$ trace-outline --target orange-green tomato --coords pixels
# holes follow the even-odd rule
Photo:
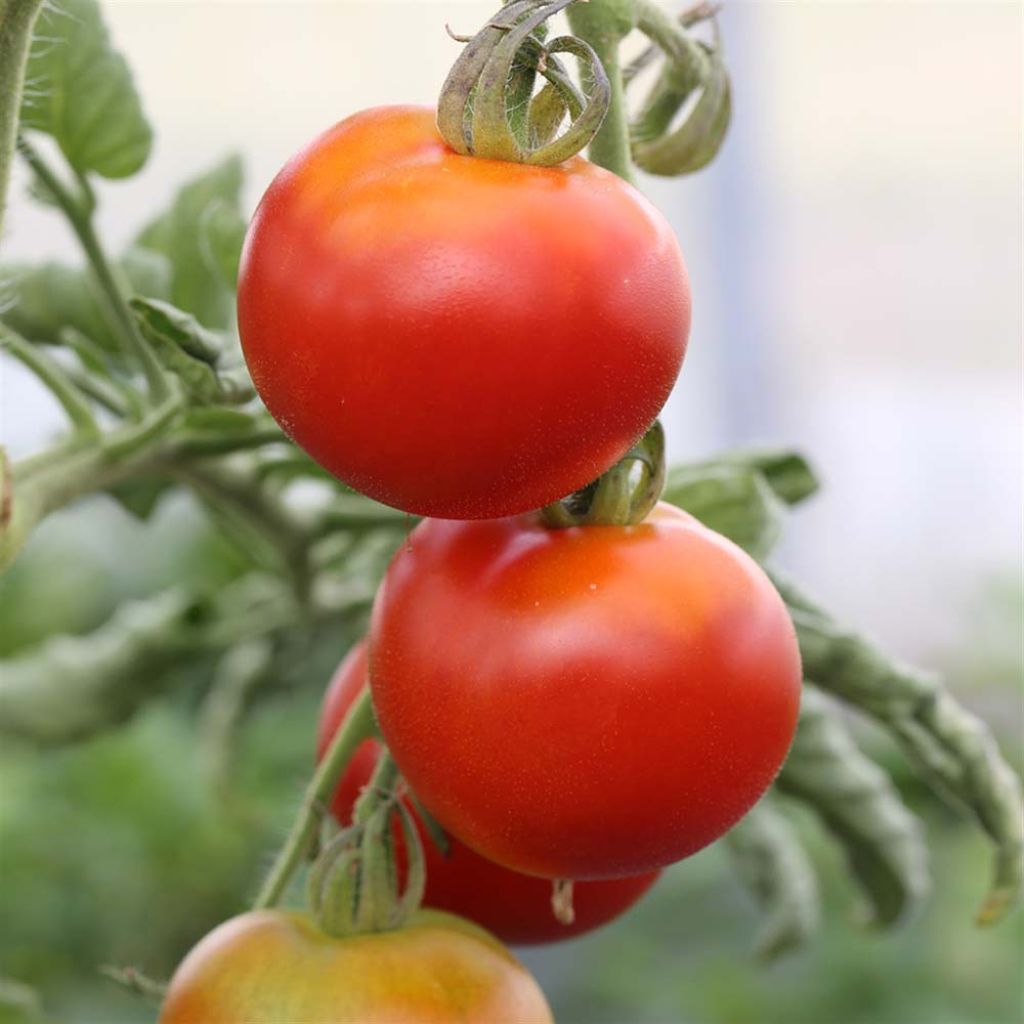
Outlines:
[[[401,929],[337,939],[326,936],[306,914],[271,910],[250,912],[229,920],[207,935],[187,956],[173,976],[158,1024],[443,1024],[551,1024],[553,1017],[535,980],[504,946],[483,930],[456,916],[422,909]]]

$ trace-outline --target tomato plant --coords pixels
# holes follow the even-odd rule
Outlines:
[[[475,518],[512,514],[541,507],[590,482],[623,455],[656,416],[673,386],[683,357],[690,320],[690,294],[678,245],[665,219],[629,184],[578,157],[552,168],[457,155],[439,136],[431,109],[386,106],[351,116],[324,134],[290,162],[271,184],[249,229],[239,275],[239,332],[253,381],[271,412],[291,437],[340,479],[386,504],[427,516]]]
[[[511,945],[536,944],[572,938],[610,922],[634,905],[652,886],[661,872],[651,871],[639,876],[577,883],[573,891],[573,922],[559,922],[552,908],[552,882],[506,869],[481,856],[454,837],[447,837],[447,851],[442,854],[418,818],[426,863],[426,885],[423,904],[469,918]],[[325,696],[318,738],[318,752],[321,756],[338,726],[367,683],[367,659],[365,643],[358,644],[349,654],[336,671]],[[368,783],[379,754],[379,742],[371,739],[365,740],[351,759],[332,800],[332,810],[340,825],[348,824],[361,789]],[[406,799],[411,812],[416,816],[415,806]]]
[[[873,718],[935,791],[971,814],[992,844],[993,872],[977,921],[994,924],[1017,902],[1024,877],[1021,787],[982,725],[930,675],[898,662],[833,618],[767,562],[786,510],[816,490],[814,474],[794,452],[732,452],[667,472],[657,412],[677,375],[686,346],[691,302],[682,258],[664,220],[629,183],[635,166],[670,175],[701,169],[716,152],[730,119],[731,95],[721,49],[689,31],[716,9],[701,3],[676,20],[649,0],[508,0],[459,53],[433,113],[424,107],[378,107],[342,121],[295,158],[270,186],[242,249],[241,161],[229,158],[184,185],[120,253],[109,250],[100,230],[103,181],[132,176],[144,166],[154,137],[127,63],[114,47],[95,0],[0,0],[0,220],[16,153],[31,177],[30,198],[67,222],[85,263],[0,266],[0,346],[53,395],[70,428],[48,448],[12,462],[0,449],[0,569],[16,560],[43,519],[87,495],[104,495],[146,521],[167,497],[190,497],[234,551],[230,566],[175,557],[176,585],[119,607],[85,633],[95,609],[55,629],[48,600],[38,648],[5,643],[0,692],[0,735],[14,747],[73,745],[118,727],[192,671],[179,714],[200,706],[195,751],[215,794],[231,797],[238,726],[266,695],[318,682],[317,649],[333,665],[348,637],[360,634],[385,562],[400,544],[375,604],[369,650],[383,746],[358,658],[342,671],[324,718],[320,760],[253,909],[216,930],[188,956],[168,991],[163,1022],[551,1019],[536,986],[497,941],[469,923],[418,905],[462,910],[515,942],[566,937],[614,918],[650,885],[660,868],[719,837],[764,911],[760,950],[771,956],[807,940],[819,919],[814,869],[781,800],[757,801],[768,785],[810,808],[841,847],[875,925],[903,920],[929,888],[923,832],[888,775],[859,749],[832,697]],[[183,885],[154,885],[173,900],[195,870],[212,883],[221,841],[170,829],[191,854],[177,865]],[[0,1004],[50,1018],[27,978],[0,979]],[[209,808],[220,828],[266,839],[230,799]],[[422,841],[434,822],[409,795],[399,770],[450,834],[449,858]],[[308,915],[272,911],[304,872]],[[142,994],[162,995],[165,986],[130,968],[109,973]],[[323,468],[384,503],[437,516],[411,533],[408,515],[347,489]],[[637,29],[651,45],[624,66],[619,44]],[[549,39],[545,19],[565,11],[572,35]],[[183,907],[165,923],[147,904],[147,920],[176,936]],[[138,956],[177,954],[149,935]],[[253,879],[230,869],[235,903]],[[60,897],[28,895],[32,914]],[[332,799],[344,829],[324,820]],[[243,345],[256,386],[238,362]],[[672,501],[645,517],[663,491]]]
[[[377,594],[370,634],[371,688],[383,735],[410,785],[443,826],[478,852],[510,868],[551,878],[581,879],[637,874],[686,857],[722,835],[755,803],[776,776],[794,734],[802,676],[795,634],[781,598],[758,565],[740,549],[676,508],[662,504],[640,526],[548,529],[534,516],[466,523],[425,520],[397,553]]]
[[[220,925],[190,952],[172,978],[158,1024],[280,1024],[303,1021],[318,1024],[402,1024],[444,1024],[456,1020],[474,1024],[545,1024],[553,1020],[539,987],[522,965],[490,935],[466,921],[435,911],[421,911],[400,929],[337,939],[324,934],[306,915],[293,912],[259,911],[241,915]]]

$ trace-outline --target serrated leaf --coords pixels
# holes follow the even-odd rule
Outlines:
[[[988,925],[1000,920],[1020,900],[1024,882],[1024,804],[1020,780],[1002,756],[987,726],[952,697],[936,677],[892,658],[867,638],[836,621],[790,581],[772,572],[773,581],[787,603],[797,632],[805,676],[827,691],[870,715],[892,734],[904,752],[940,796],[972,814],[993,843],[993,875],[990,890],[978,914],[978,923]]]
[[[785,512],[784,507],[758,471],[749,467],[722,462],[691,466],[675,467],[669,471],[663,499],[689,512],[711,529],[727,537],[757,559],[763,559],[770,551],[780,535]]]
[[[231,156],[181,188],[175,197],[169,210],[145,227],[134,242],[136,246],[162,254],[169,260],[171,271],[170,301],[209,327],[226,327],[232,319],[233,293],[225,282],[226,259],[230,264],[228,211],[234,211],[241,218],[239,199],[243,177],[242,164],[239,156]]]
[[[746,815],[725,837],[724,842],[737,872],[759,904],[762,912],[762,923],[756,943],[757,954],[764,960],[771,960],[788,951],[805,944],[818,927],[820,919],[820,897],[815,872],[796,832],[781,813],[773,807],[769,798],[765,798]]]
[[[796,737],[776,784],[779,791],[804,801],[815,810],[828,830],[844,849],[849,865],[870,905],[870,921],[884,927],[898,922],[924,898],[930,887],[926,848],[918,821],[905,806],[890,778],[857,747],[831,703],[818,692],[805,686]]]
[[[130,69],[122,56],[112,46],[97,0],[59,0],[45,7],[38,20],[27,67],[25,95],[22,107],[22,125],[52,135],[70,164],[80,173],[94,172],[106,178],[125,178],[137,172],[147,161],[152,145],[152,131],[142,109]]]

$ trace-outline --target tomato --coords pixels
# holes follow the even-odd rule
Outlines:
[[[521,964],[495,939],[467,921],[435,911],[420,911],[401,929],[336,939],[323,934],[307,915],[295,912],[255,911],[233,918],[212,931],[189,953],[172,978],[158,1024],[342,1024],[422,1024],[460,1021],[493,1024],[547,1024],[553,1019],[538,985]]]
[[[511,945],[546,943],[571,938],[592,930],[623,914],[647,892],[661,874],[655,870],[638,876],[576,883],[573,894],[574,920],[568,925],[558,922],[551,907],[552,883],[548,880],[517,873],[485,859],[451,836],[447,856],[440,853],[417,817],[414,804],[406,801],[420,832],[426,864],[427,878],[424,905],[467,917]],[[325,697],[318,739],[318,756],[322,755],[328,743],[367,681],[367,658],[365,644],[359,644],[351,651],[334,675]],[[379,743],[367,739],[357,751],[341,781],[331,807],[340,824],[347,824],[360,791],[368,782],[379,753]],[[401,844],[401,829],[396,829],[396,843]],[[399,844],[400,858],[405,855]]]
[[[353,487],[387,504],[418,514],[464,519],[506,515],[541,507],[589,483],[618,460],[654,419],[672,388],[684,355],[690,320],[689,288],[678,246],[665,219],[629,184],[579,157],[549,169],[457,155],[441,140],[429,108],[381,107],[354,115],[327,131],[285,166],[266,192],[246,237],[239,278],[238,323],[245,356],[258,392],[283,429],[318,462]]]
[[[721,836],[749,810],[774,779],[792,740],[798,713],[802,671],[794,630],[782,600],[760,567],[743,551],[680,510],[661,504],[636,527],[587,526],[551,531],[535,515],[480,522],[423,521],[395,556],[375,600],[370,633],[371,692],[384,738],[409,784],[443,827],[481,854],[515,870],[547,877],[581,879],[638,874],[684,858]]]

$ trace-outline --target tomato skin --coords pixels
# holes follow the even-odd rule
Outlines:
[[[556,920],[551,906],[552,886],[550,880],[519,874],[485,859],[451,835],[447,857],[440,852],[423,827],[412,801],[405,800],[419,829],[426,865],[427,879],[423,905],[471,919],[509,945],[541,944],[573,938],[610,922],[634,905],[658,879],[660,871],[650,871],[638,876],[576,883],[573,895],[575,920],[568,926]],[[367,655],[365,642],[354,647],[338,668],[325,695],[319,730],[317,756],[321,757],[348,710],[367,683]],[[332,811],[341,825],[349,824],[354,804],[371,775],[381,747],[375,740],[367,740],[360,746],[342,778],[332,802]],[[400,830],[395,829],[400,858],[405,859]]]
[[[224,923],[202,939],[174,973],[158,1024],[283,1024],[289,1022],[316,1024],[446,1024],[454,1020],[487,1024],[549,1024],[553,1019],[536,981],[509,952],[483,930],[451,915],[421,910],[404,928],[334,940],[322,933],[306,914],[274,910],[247,912]]]
[[[750,809],[774,779],[790,746],[798,714],[801,674],[796,636],[783,602],[760,567],[742,550],[679,510],[661,503],[643,524],[628,528],[593,526],[549,531],[536,516],[463,523],[425,520],[396,555],[377,595],[370,630],[371,690],[382,733],[408,783],[442,826],[485,857],[524,873],[578,879],[634,875],[685,858],[722,835]]]
[[[689,285],[677,244],[665,220],[631,185],[578,157],[552,169],[460,156],[441,141],[431,109],[382,106],[361,112],[331,128],[285,166],[269,187],[252,221],[244,247],[238,285],[238,324],[245,356],[258,392],[283,429],[316,460],[348,484],[385,503],[419,515],[480,519],[537,509],[589,483],[618,460],[652,422],[670,393],[685,351],[690,319]]]

